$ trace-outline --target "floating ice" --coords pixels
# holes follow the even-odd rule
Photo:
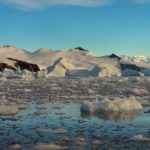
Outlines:
[[[7,116],[12,115],[16,115],[19,111],[18,107],[14,106],[0,106],[0,115],[9,115]]]
[[[68,148],[64,146],[56,145],[52,143],[53,144],[40,144],[33,147],[32,150],[63,150],[68,149]]]
[[[148,93],[149,92],[145,89],[131,88],[127,88],[125,92],[128,94],[133,94],[139,96],[137,95],[141,96],[139,95],[144,95]]]
[[[110,111],[119,112],[128,111],[141,110],[142,108],[142,107],[141,103],[136,100],[135,97],[131,96],[133,97],[127,98],[122,99],[117,97],[113,100],[104,100],[97,102],[93,103],[88,101],[83,101],[81,107],[81,111],[83,112],[87,112],[91,113],[96,112],[112,112]]]
[[[141,142],[150,142],[150,139],[142,136],[143,135],[137,135],[133,137],[128,140],[134,141]]]

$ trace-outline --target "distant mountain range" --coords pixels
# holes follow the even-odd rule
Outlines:
[[[38,72],[41,70],[46,70],[47,74],[47,77],[52,76],[61,76],[86,77],[91,76],[95,77],[112,76],[119,76],[123,75],[127,76],[132,75],[139,75],[139,73],[141,73],[145,75],[150,75],[150,63],[146,62],[150,62],[150,58],[149,57],[139,56],[117,56],[116,54],[112,54],[108,56],[104,56],[98,57],[94,55],[89,51],[81,47],[79,47],[67,50],[52,50],[45,48],[41,48],[34,52],[30,52],[23,49],[7,45],[3,45],[5,46],[0,46],[0,71],[2,71],[6,68],[10,70],[16,71],[18,68],[22,70],[27,70],[31,72]]]
[[[142,56],[130,56],[122,55],[121,57],[124,59],[129,61],[142,62],[150,63],[150,57]]]

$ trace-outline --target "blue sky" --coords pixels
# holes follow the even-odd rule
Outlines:
[[[42,47],[53,49],[68,49],[80,46],[90,50],[97,55],[106,55],[111,53],[131,55],[150,55],[150,1],[148,0],[102,0],[33,0],[0,0],[0,45],[7,44],[13,45],[19,47],[32,51]]]

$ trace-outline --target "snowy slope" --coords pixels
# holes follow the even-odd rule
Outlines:
[[[6,45],[4,46],[0,46],[0,61],[1,63],[5,63],[11,66],[13,66],[12,61],[6,58],[12,58],[24,61],[38,65],[40,69],[48,69],[48,76],[65,76],[66,72],[68,75],[79,76],[100,76],[98,77],[105,76],[120,75],[124,72],[128,74],[129,71],[131,76],[133,71],[134,74],[139,74],[139,72],[141,72],[145,74],[150,75],[150,63],[145,63],[148,59],[148,57],[133,57],[135,61],[131,61],[131,58],[123,56],[122,55],[123,59],[118,59],[118,56],[114,54],[109,56],[98,57],[93,55],[91,52],[80,47],[74,48],[75,49],[63,50],[53,50],[45,48],[41,48],[34,52],[29,52],[23,49],[14,47],[12,46]]]

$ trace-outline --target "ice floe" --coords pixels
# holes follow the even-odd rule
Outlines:
[[[141,110],[142,108],[142,106],[140,102],[138,102],[134,96],[130,96],[132,97],[126,98],[120,99],[122,98],[117,97],[113,100],[108,100],[110,99],[104,100],[102,100],[98,102],[93,102],[93,103],[89,101],[86,101],[86,100],[82,102],[81,107],[81,111],[83,112],[87,112],[91,113],[96,112],[108,112],[106,111],[110,112],[112,111],[119,112],[128,111]]]

